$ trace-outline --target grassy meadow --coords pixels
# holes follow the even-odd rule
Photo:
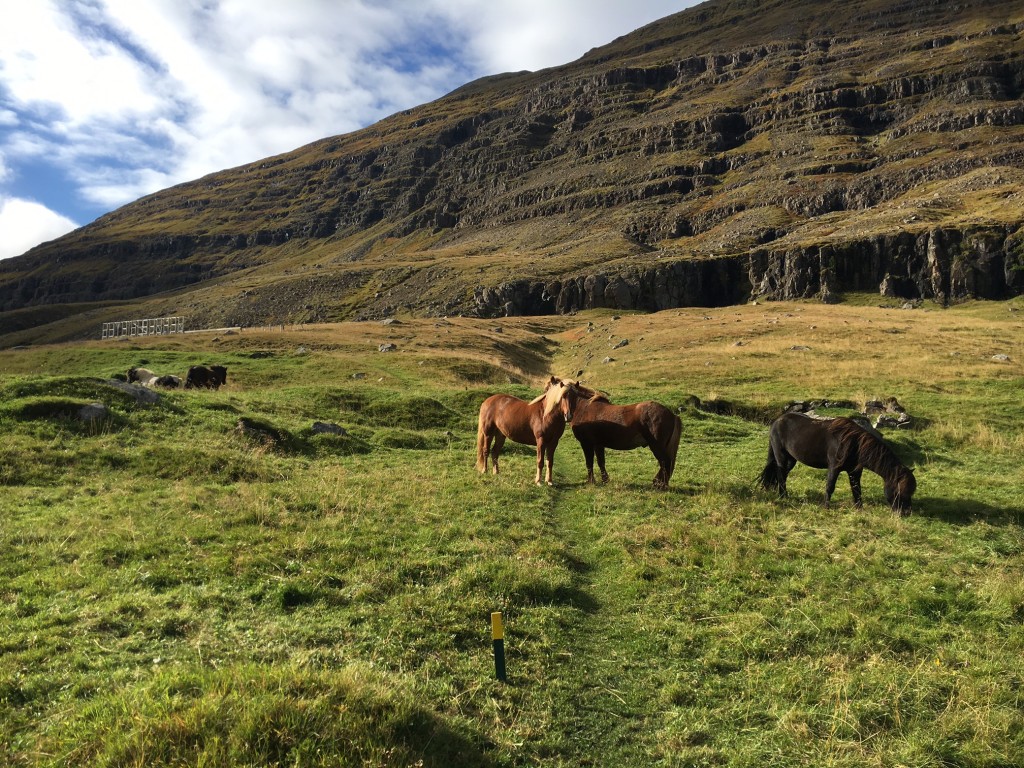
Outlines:
[[[852,297],[842,306],[790,303],[617,315],[605,312],[546,318],[402,320],[30,347],[0,353],[0,766],[1018,766],[1024,763],[1024,368],[1024,302],[976,303],[950,308],[879,308],[877,297]],[[609,484],[588,487],[580,448],[568,429],[557,451],[554,488],[535,486],[533,448],[508,444],[500,476],[481,476],[474,470],[476,410],[487,395],[503,391],[531,399],[548,373],[579,377],[621,403],[653,398],[681,411],[683,438],[669,491],[651,489],[657,464],[647,449],[608,454]],[[914,418],[914,428],[886,436],[919,479],[913,514],[900,519],[884,507],[881,478],[865,472],[863,510],[854,509],[844,475],[828,511],[821,506],[825,473],[798,466],[783,502],[754,487],[767,451],[767,422],[792,399],[864,400],[895,396]],[[228,366],[228,385],[218,391],[169,391],[148,407],[102,382],[136,365],[179,375],[199,361]],[[490,612],[505,615],[508,682],[494,679]],[[91,401],[108,405],[110,418],[86,425],[71,415]],[[240,418],[274,432],[273,442],[239,433]],[[314,434],[313,421],[337,423],[346,434]],[[686,406],[690,394],[717,405],[715,413]]]

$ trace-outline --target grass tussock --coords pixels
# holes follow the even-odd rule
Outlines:
[[[45,745],[69,764],[104,766],[263,765],[485,765],[480,746],[451,731],[416,701],[399,676],[387,676],[359,663],[336,671],[319,672],[248,666],[206,671],[158,670],[146,684],[90,701],[64,732]]]

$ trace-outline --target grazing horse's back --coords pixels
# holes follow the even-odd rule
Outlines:
[[[185,386],[186,389],[198,388],[204,388],[217,389],[222,385],[226,384],[226,380],[227,372],[224,366],[214,366],[196,365],[190,367],[186,375]]]

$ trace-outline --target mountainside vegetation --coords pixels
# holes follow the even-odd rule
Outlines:
[[[974,297],[1000,299],[1024,293],[1024,8],[1014,0],[849,0],[713,0],[632,32],[560,68],[488,77],[355,133],[328,138],[285,154],[152,194],[20,257],[0,262],[0,315],[9,344],[94,336],[101,321],[133,316],[185,315],[193,327],[463,314],[487,317],[564,313],[590,308],[658,310],[677,306],[723,306],[754,298],[839,300],[848,291],[876,291],[894,297],[950,303]]]

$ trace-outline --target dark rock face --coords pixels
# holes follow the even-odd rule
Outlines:
[[[611,276],[599,273],[543,283],[521,280],[475,291],[476,313],[484,317],[564,313],[595,308],[655,311],[681,306],[725,306],[756,298],[783,300],[818,298],[828,302],[843,291],[876,292],[883,296],[906,299],[931,299],[946,304],[974,298],[997,300],[1020,294],[1024,288],[1024,251],[1019,233],[996,230],[959,231],[938,229],[917,235],[905,233],[835,246],[818,246],[802,249],[757,249],[747,256],[698,261],[679,261],[652,268],[630,270]]]
[[[935,229],[915,235],[908,232],[835,246],[817,246],[807,249],[776,251],[763,249],[751,253],[749,260],[749,278],[754,296],[777,300],[822,297],[843,291],[877,291],[884,296],[908,299],[933,299],[944,304],[975,298],[1002,299],[1022,293],[1020,238],[1017,231],[983,229],[967,231]]]
[[[475,294],[475,314],[484,317],[522,315],[565,314],[576,311],[598,308],[653,311],[684,306],[723,306],[744,302],[751,292],[741,260],[732,258],[701,261],[679,261],[656,267],[634,269],[610,276],[598,273],[551,281],[545,283],[522,280],[505,283],[492,288],[479,287]]]

